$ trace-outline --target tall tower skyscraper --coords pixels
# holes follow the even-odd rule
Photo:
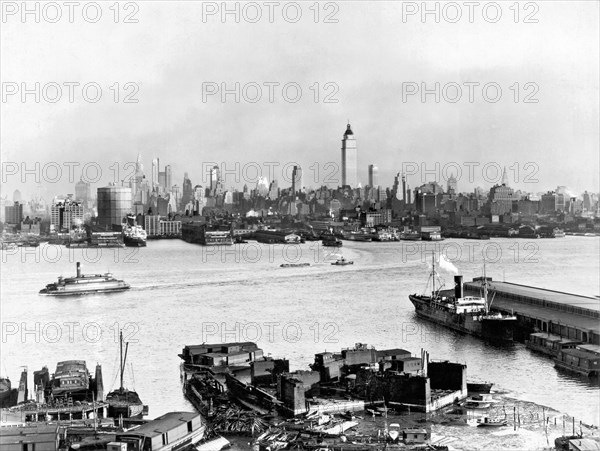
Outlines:
[[[368,185],[371,187],[375,187],[379,186],[378,177],[378,168],[376,165],[372,164],[368,166]]]
[[[153,188],[159,185],[159,159],[155,157],[152,161],[152,167],[151,180]]]
[[[356,141],[350,124],[348,123],[342,142],[341,156],[342,176],[342,186],[348,185],[354,189],[358,183],[357,168],[357,154]]]
[[[292,195],[295,196],[295,195],[298,191],[302,189],[302,171],[300,166],[294,166],[292,174]]]
[[[506,167],[503,168],[502,179],[502,185],[509,186],[508,181],[508,177],[506,171]]]

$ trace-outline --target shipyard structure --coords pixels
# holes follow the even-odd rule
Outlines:
[[[361,343],[337,353],[325,352],[316,354],[309,370],[289,371],[289,360],[264,357],[263,351],[251,342],[185,346],[180,356],[184,361],[186,395],[199,411],[208,414],[224,396],[261,413],[277,413],[287,416],[363,411],[370,406],[383,405],[393,408],[425,412],[431,412],[467,399],[466,365],[444,361],[430,361],[427,351],[421,351],[420,356],[414,356],[408,351],[401,349],[379,350]]]

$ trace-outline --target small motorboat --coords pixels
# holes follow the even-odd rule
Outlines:
[[[508,425],[507,421],[505,420],[499,420],[493,421],[488,418],[489,417],[485,417],[483,421],[479,423],[478,423],[477,427],[488,427],[493,428],[504,427]]]
[[[354,262],[350,260],[347,260],[343,257],[340,258],[334,262],[330,263],[333,265],[343,266],[348,265],[352,265]]]

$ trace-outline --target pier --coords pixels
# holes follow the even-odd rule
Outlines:
[[[505,313],[511,313],[517,316],[520,331],[524,336],[518,338],[525,338],[534,331],[546,332],[590,344],[600,345],[600,300],[596,298],[506,282],[494,281],[488,277],[488,290],[489,298],[493,299],[492,308]],[[471,282],[464,283],[465,294],[478,296],[482,290],[482,278],[476,278]]]

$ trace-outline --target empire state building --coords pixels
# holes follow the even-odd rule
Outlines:
[[[358,184],[358,174],[356,139],[349,123],[348,124],[342,140],[341,156],[342,178],[342,186],[347,185],[355,189]]]

